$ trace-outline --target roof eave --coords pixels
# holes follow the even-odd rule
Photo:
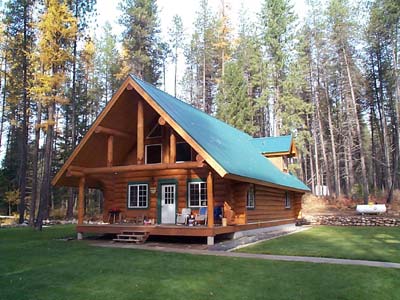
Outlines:
[[[305,193],[310,191],[310,189],[302,189],[285,186],[276,184],[261,180],[256,179],[233,174],[232,174],[227,173],[223,178],[239,181],[251,183],[269,187],[278,188],[278,189],[291,191]]]

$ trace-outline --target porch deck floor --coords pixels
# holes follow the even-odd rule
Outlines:
[[[283,220],[274,220],[263,222],[239,225],[230,225],[226,226],[216,225],[213,227],[208,227],[203,225],[199,226],[190,226],[169,224],[143,225],[125,223],[109,224],[85,224],[77,225],[76,231],[82,233],[116,234],[117,234],[123,231],[145,231],[149,232],[150,236],[188,236],[207,237],[233,233],[240,231],[248,230],[279,225],[293,223],[294,219],[287,219]]]

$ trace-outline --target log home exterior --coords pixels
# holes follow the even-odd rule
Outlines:
[[[127,228],[141,227],[131,221],[143,216],[155,223],[145,226],[151,235],[180,235],[208,237],[208,242],[212,243],[215,235],[250,229],[294,222],[301,208],[301,197],[308,188],[296,178],[279,170],[253,145],[252,137],[226,124],[159,90],[153,86],[133,76],[129,76],[122,85],[52,181],[52,185],[79,187],[77,236],[87,232],[118,233]],[[84,223],[84,194],[87,187],[101,189],[104,197],[103,221],[108,223],[111,211],[118,211],[122,217],[119,223],[99,225],[90,225]],[[177,214],[184,208],[190,208],[193,214],[197,214],[200,207],[207,207],[207,223],[203,226],[175,226]],[[216,224],[214,214],[216,207],[223,207],[228,226]]]

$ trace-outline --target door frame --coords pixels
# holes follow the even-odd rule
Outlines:
[[[157,183],[157,224],[162,224],[161,221],[162,207],[161,209],[162,193],[162,185],[175,185],[175,222],[173,223],[176,223],[176,214],[178,211],[178,201],[179,203],[178,194],[178,180],[171,178],[173,179],[159,179]]]

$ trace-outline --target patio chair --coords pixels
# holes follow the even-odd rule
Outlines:
[[[176,224],[182,224],[187,225],[188,219],[190,217],[191,213],[191,209],[189,208],[183,208],[181,213],[177,213],[176,220]]]
[[[207,222],[207,212],[208,208],[206,207],[200,207],[199,212],[195,217],[195,222],[198,224],[204,224],[204,226]]]

